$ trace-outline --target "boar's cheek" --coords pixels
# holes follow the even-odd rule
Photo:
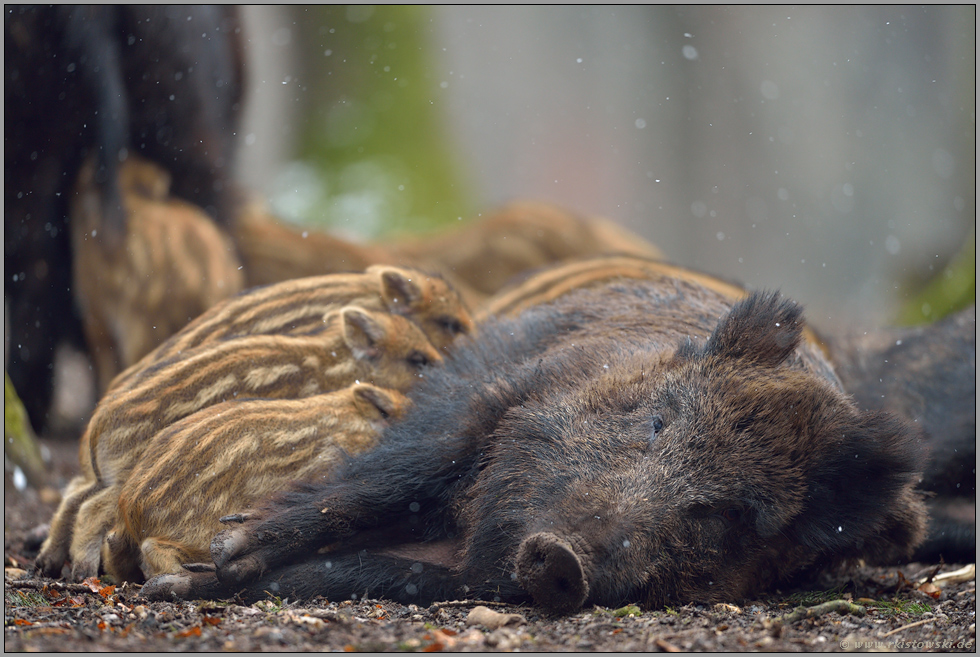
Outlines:
[[[921,445],[911,427],[890,415],[867,413],[834,430],[843,432],[843,440],[833,441],[810,471],[805,508],[788,532],[799,542],[829,557],[878,559],[897,558],[908,554],[923,539],[925,512],[921,498],[913,489],[920,476],[923,453]]]

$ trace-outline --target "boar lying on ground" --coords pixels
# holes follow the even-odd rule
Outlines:
[[[222,528],[219,518],[282,490],[286,481],[321,478],[346,456],[370,449],[388,420],[402,416],[409,401],[399,392],[361,383],[344,389],[299,400],[259,400],[223,403],[207,408],[167,427],[153,438],[119,494],[119,517],[105,544],[103,567],[117,581],[140,581],[155,574],[181,572],[181,564],[208,560],[211,537]]]
[[[110,382],[121,370],[133,365],[158,345],[217,302],[240,291],[245,280],[231,239],[219,230],[210,216],[195,206],[170,195],[170,176],[160,167],[134,155],[118,168],[125,218],[124,247],[108,251],[98,238],[106,212],[94,179],[94,161],[89,161],[81,170],[71,206],[70,232],[72,237],[75,296],[80,308],[89,352],[95,364],[100,395],[107,390]]]
[[[152,436],[181,419],[210,406],[238,398],[295,399],[332,391],[362,381],[402,391],[412,386],[426,366],[443,358],[414,323],[398,315],[348,306],[330,315],[318,334],[301,336],[253,335],[206,344],[173,358],[143,367],[101,399],[81,440],[79,455],[82,474],[69,484],[35,564],[47,575],[60,575],[65,558],[70,555],[74,579],[97,575],[103,538],[114,520],[120,487],[144,452]]]
[[[922,456],[914,429],[892,415],[860,411],[845,394],[821,350],[804,338],[800,306],[774,293],[754,293],[739,301],[683,277],[665,275],[648,280],[617,281],[572,291],[512,318],[487,320],[476,339],[466,339],[413,390],[407,415],[385,431],[375,449],[351,459],[324,480],[306,484],[226,519],[232,526],[211,541],[213,563],[150,579],[142,592],[152,599],[267,595],[344,599],[361,594],[420,604],[461,597],[534,602],[552,612],[567,613],[587,604],[714,602],[738,599],[805,570],[853,559],[884,563],[908,556],[925,534],[925,508],[915,488]]]

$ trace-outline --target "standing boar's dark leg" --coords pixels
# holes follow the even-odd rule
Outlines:
[[[86,155],[96,153],[96,182],[106,214],[96,240],[110,251],[123,243],[125,225],[117,176],[120,160],[134,150],[163,165],[172,175],[172,193],[206,209],[220,224],[233,218],[235,197],[230,183],[235,132],[241,111],[243,64],[240,29],[233,7],[114,5],[4,5],[5,116],[4,295],[10,310],[10,359],[8,371],[38,433],[44,429],[52,395],[54,350],[65,339],[83,345],[81,322],[72,293],[72,251],[68,226],[69,198]]]
[[[4,205],[5,299],[10,309],[10,378],[23,400],[36,432],[44,431],[53,390],[54,351],[63,339],[82,346],[82,329],[71,292],[72,253],[67,221],[69,192],[85,154],[95,147],[99,165],[98,179],[104,207],[110,208],[103,237],[119,243],[122,233],[122,216],[116,172],[121,149],[125,146],[127,119],[126,97],[113,34],[115,6],[6,6],[5,11],[5,194]]]
[[[124,154],[128,138],[127,129],[129,121],[125,83],[115,33],[118,28],[115,8],[107,6],[60,8],[65,15],[68,58],[76,60],[80,86],[94,110],[93,122],[98,165],[95,176],[102,198],[102,206],[106,212],[104,219],[105,234],[100,238],[114,246],[120,245],[123,238],[124,216],[117,174],[120,159]]]

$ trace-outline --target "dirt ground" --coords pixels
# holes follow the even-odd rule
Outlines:
[[[841,573],[827,574],[803,588],[760,592],[758,599],[709,606],[692,603],[657,610],[590,608],[562,618],[547,617],[533,608],[468,601],[449,601],[424,608],[381,600],[269,600],[245,607],[232,601],[149,602],[140,597],[139,585],[112,587],[97,581],[75,584],[37,577],[32,571],[33,553],[25,544],[32,529],[49,519],[56,506],[54,491],[16,490],[10,472],[4,471],[4,650],[9,651],[598,651],[966,651],[975,651],[976,580],[922,585],[915,583],[936,570],[936,564],[914,564],[885,568],[856,567]],[[63,486],[77,468],[77,450],[73,440],[42,440],[52,457],[52,484]],[[842,599],[860,606],[864,616],[833,610],[809,618],[786,618],[797,606],[809,607]],[[942,565],[937,575],[957,570],[961,565]],[[472,611],[481,604],[490,610]]]

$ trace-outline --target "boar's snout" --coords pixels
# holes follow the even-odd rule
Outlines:
[[[516,564],[516,575],[521,586],[531,594],[536,603],[557,614],[571,613],[582,607],[589,593],[589,586],[585,568],[580,557],[569,543],[553,533],[543,532],[526,537],[518,549]]]

